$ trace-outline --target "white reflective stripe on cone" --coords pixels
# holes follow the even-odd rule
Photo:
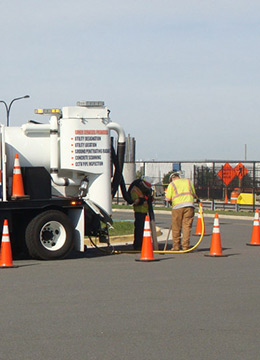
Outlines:
[[[8,242],[10,241],[9,237],[9,233],[8,226],[6,225],[4,225],[3,230],[2,238],[2,242]]]
[[[220,219],[216,218],[214,220],[214,226],[213,224],[214,227],[219,226],[219,220]]]
[[[151,235],[150,230],[144,230],[143,236],[146,237],[152,236]]]

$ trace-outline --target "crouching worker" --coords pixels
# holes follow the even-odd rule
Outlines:
[[[128,191],[133,201],[133,205],[135,218],[134,229],[134,241],[133,246],[135,250],[141,250],[142,246],[144,228],[145,218],[148,213],[149,208],[148,207],[148,199],[152,196],[151,179],[147,177],[143,177],[132,182],[132,183],[129,187]]]
[[[190,234],[194,217],[194,198],[198,199],[195,190],[193,183],[188,179],[185,178],[181,179],[178,172],[173,172],[170,177],[170,183],[167,188],[166,196],[166,200],[172,205],[172,228],[173,248],[170,250],[179,251],[181,246],[181,229],[183,234],[182,243],[182,250],[188,250],[190,245]]]

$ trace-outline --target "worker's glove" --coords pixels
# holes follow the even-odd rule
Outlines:
[[[200,199],[198,197],[196,200],[197,205],[198,204],[200,203]]]

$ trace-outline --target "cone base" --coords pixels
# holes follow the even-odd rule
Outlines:
[[[202,234],[201,233],[199,234],[192,234],[195,236],[201,236]],[[210,236],[212,234],[203,234],[204,237],[205,236]]]
[[[159,259],[135,259],[135,261],[142,262],[148,262],[159,261]]]
[[[30,199],[30,196],[28,195],[12,195],[11,198],[11,200],[25,200]]]
[[[2,265],[1,264],[0,269],[11,268],[17,268],[19,267],[14,265],[6,266]]]
[[[221,254],[219,255],[215,254],[211,255],[213,254],[206,254],[203,256],[210,257],[226,257],[229,255]]]
[[[250,246],[260,246],[260,244],[258,243],[248,243],[245,245]]]

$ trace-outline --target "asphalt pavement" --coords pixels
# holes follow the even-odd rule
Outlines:
[[[28,259],[13,260],[17,268],[0,269],[1,285],[1,333],[0,340],[1,358],[11,360],[46,360],[51,359],[74,360],[130,360],[134,359],[147,360],[167,359],[188,360],[192,359],[207,360],[255,360],[259,358],[260,347],[258,341],[260,315],[258,310],[260,294],[260,271],[259,266],[260,246],[249,246],[253,220],[227,219],[220,217],[220,228],[223,253],[228,256],[217,258],[204,256],[209,253],[211,236],[206,236],[196,251],[186,254],[160,255],[155,253],[156,262],[139,262],[140,254],[126,253],[110,255],[92,248],[83,254],[73,253],[68,259],[57,261],[40,261]],[[156,215],[157,224],[165,224],[164,229],[168,230],[169,218],[165,214]],[[206,230],[211,234],[213,218],[205,218]],[[119,250],[131,250],[131,245],[118,244],[114,247]],[[114,216],[124,218],[129,215],[118,213]],[[198,239],[193,235],[191,239],[194,243]],[[166,239],[161,238],[161,246]],[[194,221],[193,234],[196,225]]]

